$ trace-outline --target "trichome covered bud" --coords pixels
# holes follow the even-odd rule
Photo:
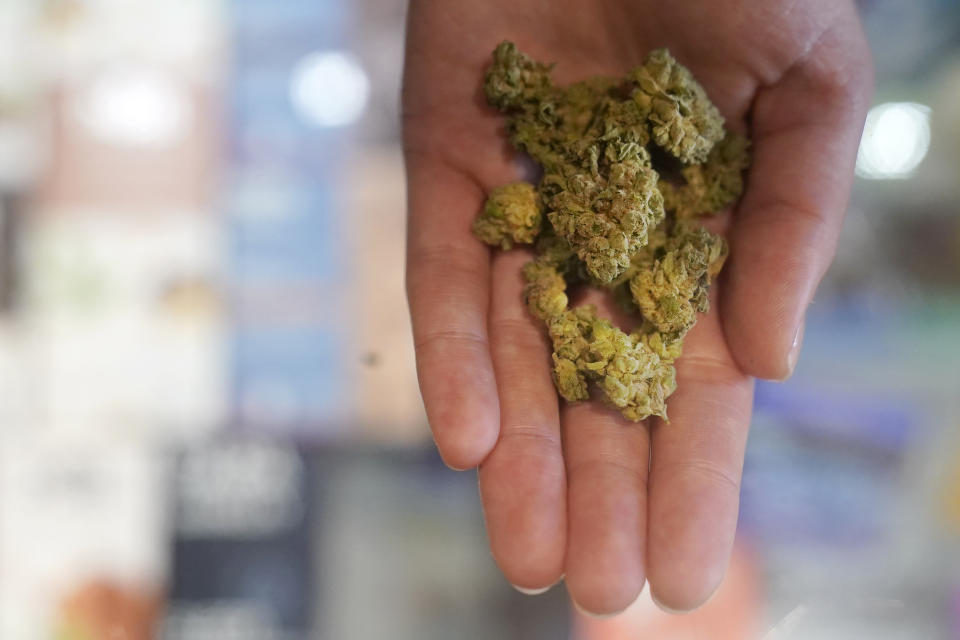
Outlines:
[[[488,101],[491,105],[501,110],[517,108],[526,103],[536,102],[545,90],[550,88],[551,84],[549,75],[550,67],[535,61],[518,50],[515,44],[505,40],[497,46],[493,53],[493,63],[486,76],[484,90]]]
[[[727,244],[721,237],[710,233],[706,229],[683,223],[676,223],[673,234],[668,238],[663,255],[654,259],[648,267],[639,269],[630,281],[629,285],[634,301],[643,317],[658,333],[682,337],[695,324],[697,312],[703,313],[709,310],[708,289],[711,278],[719,272],[727,255]]]
[[[655,143],[685,163],[700,163],[705,161],[711,149],[723,136],[723,119],[716,107],[710,102],[704,90],[688,70],[677,62],[666,49],[658,49],[651,52],[644,61],[643,65],[635,69],[631,74],[637,85],[634,98],[640,107],[649,114],[652,137]]]
[[[548,326],[554,349],[554,375],[559,393],[570,402],[588,398],[586,381],[594,382],[612,404],[621,410],[624,416],[635,421],[654,415],[666,417],[665,400],[675,388],[675,372],[670,362],[665,361],[637,336],[627,334],[604,319],[597,317],[595,306],[586,305],[565,312],[551,321]]]
[[[663,199],[657,187],[657,175],[647,163],[636,161],[612,164],[605,178],[581,173],[567,177],[556,174],[546,175],[540,189],[549,196],[549,219],[557,235],[567,240],[578,256],[584,263],[589,274],[600,282],[610,282],[629,266],[631,257],[647,243],[649,231],[663,219]]]
[[[542,217],[538,194],[533,185],[526,182],[517,182],[497,187],[491,192],[481,213],[474,221],[473,230],[478,237],[488,244],[500,247],[508,251],[515,244],[529,244],[534,242],[540,230]]]
[[[726,242],[688,219],[724,208],[736,200],[742,189],[742,172],[749,161],[746,138],[735,135],[724,137],[723,120],[693,76],[663,49],[654,51],[623,80],[596,77],[565,87],[555,87],[550,78],[551,66],[536,62],[507,41],[497,46],[483,86],[489,103],[505,114],[510,142],[544,168],[538,187],[520,182],[493,189],[473,229],[484,242],[508,249],[516,243],[536,242],[537,257],[524,266],[524,300],[531,314],[545,322],[553,345],[553,379],[560,395],[571,402],[589,399],[591,384],[628,419],[638,421],[653,415],[666,417],[666,399],[676,387],[673,362],[681,354],[684,336],[708,307],[708,286],[728,255]],[[599,316],[591,305],[569,309],[568,285],[580,282],[611,290],[621,305],[642,318],[638,329],[628,334]],[[676,186],[662,181],[646,147],[651,140],[687,165],[682,171],[684,185]]]
[[[688,166],[681,171],[685,183],[679,187],[665,182],[660,186],[664,200],[664,208],[674,213],[677,218],[686,219],[718,212],[733,204],[740,196],[743,190],[743,172],[750,164],[749,142],[747,138],[738,134],[728,133],[725,138],[715,145],[704,164]]]
[[[568,299],[566,292],[566,281],[556,266],[542,260],[534,260],[527,263],[524,267],[524,276],[527,283],[524,289],[524,297],[531,314],[547,322],[563,313],[567,309]]]

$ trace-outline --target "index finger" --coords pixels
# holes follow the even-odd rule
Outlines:
[[[454,469],[472,468],[483,460],[496,442],[499,429],[499,406],[487,335],[490,265],[489,250],[470,234],[471,222],[483,199],[482,189],[466,176],[436,160],[408,155],[409,206],[406,283],[415,343],[417,372],[427,416],[440,453],[446,463]]]
[[[783,379],[791,375],[800,347],[805,313],[817,286],[832,261],[853,178],[853,167],[872,83],[871,67],[865,43],[861,45],[855,13],[822,36],[814,53],[796,65],[774,84],[759,91],[753,106],[754,159],[744,198],[736,213],[730,233],[731,259],[727,275],[728,292],[723,309],[724,329],[738,363],[749,374],[764,378]]]
[[[417,370],[427,416],[441,455],[448,465],[459,470],[477,466],[489,453],[498,439],[500,411],[487,332],[490,291],[490,250],[471,233],[471,224],[490,188],[517,178],[498,132],[501,119],[484,105],[479,87],[488,52],[474,42],[466,42],[450,24],[451,13],[443,3],[415,2],[409,7],[403,89],[403,134],[408,190],[407,290],[416,350]]]

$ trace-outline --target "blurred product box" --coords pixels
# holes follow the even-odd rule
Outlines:
[[[452,638],[494,638],[506,640],[559,640],[571,637],[569,600],[562,584],[533,599],[511,588],[493,562],[484,530],[475,474],[449,472],[432,447],[418,450],[329,449],[312,453],[317,511],[314,556],[317,560],[314,638],[345,640],[388,638],[392,640],[448,640]]]
[[[88,437],[80,439],[32,437],[5,438],[0,453],[0,637],[21,640],[49,640],[71,630],[92,634],[78,637],[107,638],[105,629],[119,629],[131,640],[147,640],[159,603],[168,567],[166,470],[164,460],[144,446]]]
[[[317,47],[333,45],[337,18],[346,14],[346,7],[338,2],[320,4],[295,1],[276,3],[253,0],[235,0],[231,3],[233,52],[227,101],[230,112],[227,137],[230,148],[227,185],[228,278],[231,295],[230,422],[243,429],[294,434],[302,438],[328,438],[344,430],[353,405],[350,385],[339,366],[351,344],[349,316],[349,284],[344,273],[343,231],[337,206],[336,155],[343,147],[343,136],[337,130],[313,130],[296,111],[290,99],[292,71],[299,61]]]
[[[172,575],[169,587],[168,605],[159,637],[168,640],[305,640],[310,637],[312,595],[315,570],[313,555],[314,510],[310,461],[288,445],[236,438],[186,450],[177,459],[174,487],[174,521],[172,547]]]
[[[23,234],[22,263],[24,272],[19,320],[9,329],[16,337],[22,377],[29,379],[32,413],[40,428],[61,432],[110,434],[123,437],[138,434],[175,439],[199,437],[219,425],[224,411],[225,347],[223,339],[223,303],[219,283],[219,234],[212,222],[199,217],[173,216],[148,221],[120,215],[93,214],[81,217],[39,216]]]

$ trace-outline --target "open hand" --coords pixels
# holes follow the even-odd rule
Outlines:
[[[648,579],[654,598],[666,608],[685,611],[703,603],[720,583],[729,559],[737,518],[741,472],[751,410],[753,377],[784,379],[791,374],[800,347],[805,310],[832,258],[849,192],[857,146],[873,82],[869,55],[851,0],[687,0],[681,3],[650,0],[411,0],[404,87],[404,138],[409,190],[407,282],[421,388],[429,421],[442,457],[454,469],[479,468],[481,492],[493,556],[509,581],[524,590],[544,589],[564,576],[573,599],[582,609],[597,614],[617,612],[633,602]],[[734,131],[750,132],[754,160],[741,203],[717,221],[731,242],[731,260],[714,289],[712,309],[686,338],[683,356],[676,362],[678,388],[668,403],[671,422],[631,423],[600,403],[560,404],[550,378],[550,346],[540,322],[529,315],[522,301],[520,268],[530,254],[522,250],[494,254],[471,234],[471,224],[491,188],[522,177],[522,165],[504,141],[502,117],[484,103],[480,85],[493,48],[506,38],[538,60],[558,62],[553,76],[560,85],[598,74],[621,75],[656,47],[665,47],[699,79]]]

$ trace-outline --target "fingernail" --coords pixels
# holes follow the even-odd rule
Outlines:
[[[555,582],[543,588],[524,588],[511,583],[512,587],[521,593],[532,596],[541,594],[546,592],[564,579],[565,574],[562,574],[560,578]]]
[[[796,366],[802,348],[805,326],[805,318],[801,320],[801,321],[796,333],[790,350],[788,354],[788,377],[792,374]]]
[[[689,612],[688,611],[680,610],[669,607],[664,604],[656,597],[651,590],[650,595],[651,599],[658,608],[667,613],[673,615],[681,615]]]
[[[539,588],[525,588],[515,585],[511,584],[512,587],[519,592],[526,595],[533,596],[538,595],[544,593],[550,589],[554,585],[549,585],[545,587]]]
[[[582,614],[589,617],[601,620],[609,619],[617,616],[627,609],[625,608],[615,612],[604,614],[593,613],[585,609],[572,598],[571,597],[571,602],[576,610]]]

